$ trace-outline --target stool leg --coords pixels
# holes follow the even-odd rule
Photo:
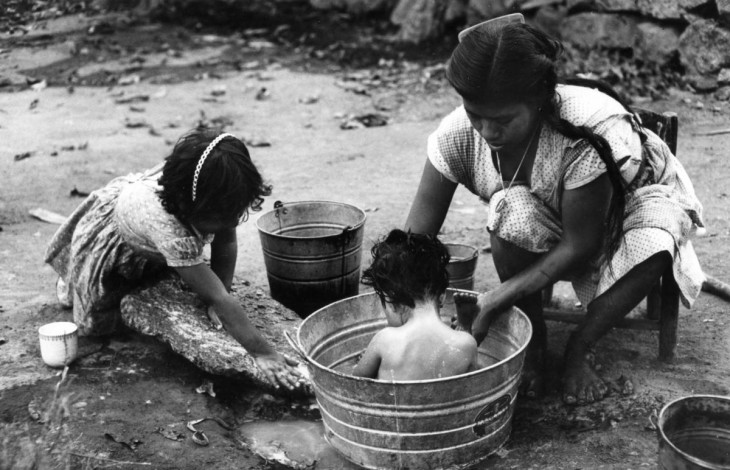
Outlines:
[[[659,342],[659,357],[660,361],[669,362],[673,360],[675,356],[675,349],[677,342],[677,334],[679,303],[679,289],[670,271],[662,277],[661,288],[661,308]]]

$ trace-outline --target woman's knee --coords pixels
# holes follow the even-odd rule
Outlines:
[[[539,259],[540,254],[531,252],[497,236],[493,234],[490,236],[491,242],[492,257],[497,272],[500,278],[503,282],[521,272]]]

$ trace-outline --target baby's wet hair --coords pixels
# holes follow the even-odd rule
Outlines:
[[[211,150],[200,170],[196,184],[196,199],[192,200],[192,189],[195,170],[200,158],[207,147],[221,132],[208,129],[197,129],[184,135],[179,139],[171,153],[166,159],[159,182],[162,188],[159,195],[164,208],[179,219],[186,222],[201,217],[217,216],[227,220],[234,218],[245,221],[250,211],[260,211],[264,196],[271,194],[271,186],[265,183],[261,175],[251,159],[248,149],[241,140],[232,136],[226,136]]]
[[[434,236],[407,232],[394,228],[390,233],[376,243],[371,249],[372,263],[363,273],[362,283],[373,288],[383,303],[390,303],[395,306],[402,305],[414,308],[417,300],[421,301],[436,300],[445,292],[449,284],[449,276],[446,268],[450,258],[447,248]]]

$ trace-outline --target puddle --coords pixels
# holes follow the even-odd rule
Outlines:
[[[324,426],[322,421],[292,420],[283,421],[258,421],[245,424],[237,429],[237,437],[241,443],[255,454],[269,461],[274,461],[296,470],[311,469],[336,469],[353,470],[362,468],[345,459],[324,439]]]

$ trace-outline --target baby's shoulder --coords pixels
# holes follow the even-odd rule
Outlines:
[[[468,332],[462,331],[451,330],[451,334],[452,340],[456,346],[462,349],[468,349],[477,348],[477,344],[475,338],[470,334]]]

